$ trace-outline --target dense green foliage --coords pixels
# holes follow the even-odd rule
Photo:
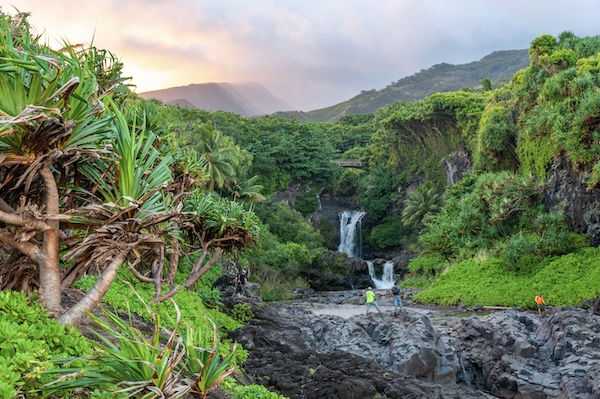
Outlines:
[[[54,377],[43,373],[49,370],[54,370],[60,367],[56,360],[67,357],[91,354],[91,346],[86,338],[75,328],[71,326],[63,326],[56,320],[49,318],[47,311],[37,303],[31,303],[36,298],[27,298],[22,292],[8,291],[0,291],[0,376],[0,398],[7,399],[22,396],[30,398],[37,397],[44,385],[53,381]]]
[[[441,197],[437,191],[437,189],[429,184],[424,184],[410,192],[404,203],[405,206],[402,212],[402,222],[408,226],[420,226],[424,217],[427,215],[435,214],[439,212],[441,203]]]
[[[447,260],[461,260],[473,257],[479,250],[488,250],[502,257],[508,269],[517,270],[527,267],[532,261],[541,260],[549,256],[560,255],[568,252],[578,245],[577,240],[572,240],[566,222],[562,216],[544,211],[542,204],[542,185],[536,179],[515,175],[510,172],[491,173],[465,179],[447,190],[445,204],[439,214],[429,214],[424,223],[424,229],[419,238],[420,243],[425,252],[444,256]]]
[[[232,398],[233,399],[285,399],[285,397],[276,393],[270,391],[263,386],[259,385],[253,385],[245,386],[236,384],[233,378],[229,377],[224,380],[222,384],[223,387]]]
[[[401,219],[397,217],[388,217],[372,229],[368,241],[375,249],[400,248],[404,248],[409,245],[411,239],[413,239],[411,229],[405,226]]]
[[[443,271],[447,268],[449,264],[447,260],[442,256],[438,252],[433,254],[422,254],[422,255],[412,259],[411,260],[408,265],[409,272],[415,275],[436,275]]]
[[[422,302],[449,305],[465,304],[471,306],[476,304],[505,306],[509,307],[518,306],[527,309],[535,308],[534,296],[541,291],[548,304],[559,306],[579,306],[583,300],[597,297],[600,293],[598,282],[600,278],[600,250],[596,248],[586,248],[558,257],[549,257],[537,263],[525,273],[516,273],[506,269],[502,260],[494,257],[473,258],[457,264],[436,279],[430,287],[416,295],[414,299]]]

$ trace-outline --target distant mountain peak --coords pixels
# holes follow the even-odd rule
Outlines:
[[[147,99],[158,99],[169,105],[176,105],[186,108],[196,108],[211,111],[219,110],[233,112],[245,117],[270,114],[275,112],[292,110],[292,107],[283,100],[275,96],[260,83],[252,82],[235,83],[217,82],[198,83],[158,90],[139,93],[140,97]]]

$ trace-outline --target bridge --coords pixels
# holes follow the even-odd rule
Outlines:
[[[342,167],[349,168],[362,168],[362,162],[358,160],[354,160],[350,159],[351,160],[345,160],[342,159],[338,160],[332,160],[332,162]]]

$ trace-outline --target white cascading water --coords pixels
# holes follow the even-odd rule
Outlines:
[[[379,289],[391,289],[395,282],[394,269],[394,265],[393,261],[387,261],[384,265],[383,270],[383,274],[381,279],[377,278],[372,261],[367,261],[369,273],[369,275],[374,284],[374,288]]]
[[[361,220],[367,213],[363,211],[344,211],[340,213],[340,243],[337,251],[346,253],[350,257],[359,257],[361,244],[360,241],[360,234]]]

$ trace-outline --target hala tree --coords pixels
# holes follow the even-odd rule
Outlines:
[[[26,16],[0,17],[0,55],[3,61],[0,66],[0,248],[2,289],[39,290],[41,303],[64,323],[77,324],[102,298],[122,265],[126,264],[137,278],[154,285],[157,301],[173,296],[180,287],[173,287],[165,294],[161,288],[172,283],[177,272],[182,237],[186,237],[201,254],[183,286],[189,288],[217,261],[223,251],[242,249],[252,243],[258,231],[256,217],[240,208],[212,200],[208,193],[199,191],[199,184],[205,181],[201,163],[189,154],[165,152],[145,112],[121,105],[123,89],[120,65],[109,56],[104,64],[98,60],[108,54],[94,49],[79,51],[68,45],[61,51],[55,51],[39,44],[30,34]],[[61,292],[86,272],[95,272],[100,276],[93,288],[72,309],[62,309]],[[190,203],[185,199],[195,192]]]

